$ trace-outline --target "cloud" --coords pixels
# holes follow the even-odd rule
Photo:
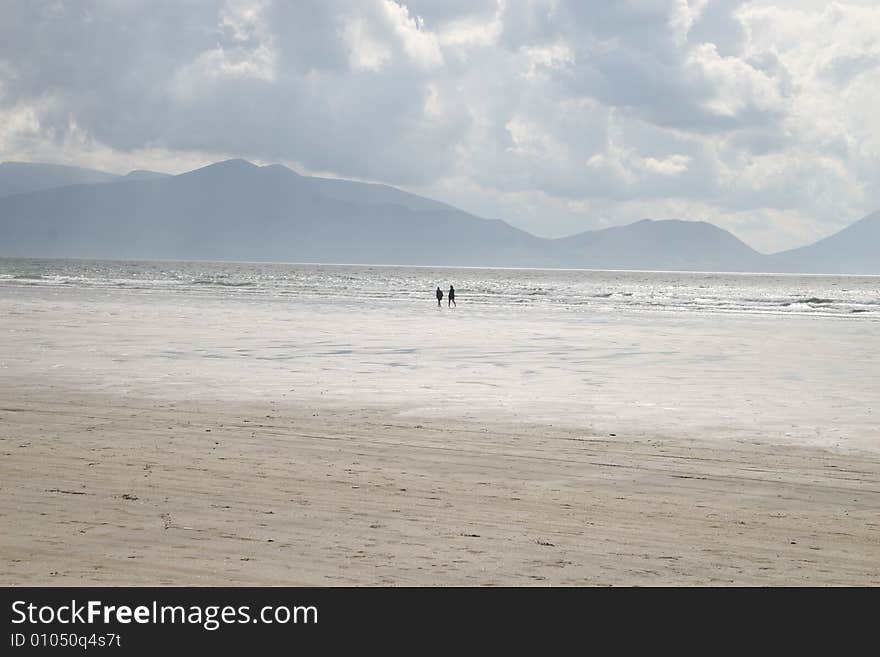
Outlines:
[[[641,218],[684,217],[718,222],[764,250],[794,246],[828,233],[880,206],[880,122],[874,109],[880,102],[880,10],[873,2],[796,2],[785,0],[500,1],[424,0],[305,0],[293,3],[276,0],[85,0],[73,4],[38,0],[5,4],[0,29],[0,151],[4,159],[64,161],[113,170],[144,167],[177,171],[226,156],[286,162],[301,170],[390,183],[456,203],[475,213],[502,218],[541,235],[559,235]]]

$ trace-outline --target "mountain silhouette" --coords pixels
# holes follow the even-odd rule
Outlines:
[[[185,259],[387,264],[770,272],[777,271],[879,273],[880,212],[814,245],[774,255],[761,255],[726,230],[702,221],[648,220],[556,239],[540,238],[496,219],[483,219],[443,203],[383,185],[301,175],[282,165],[261,166],[236,158],[174,176],[141,170],[120,176],[76,168],[12,163],[0,177],[3,188],[23,191],[0,197],[0,255],[120,259]]]
[[[782,269],[795,272],[830,272],[852,274],[880,273],[880,212],[875,212],[834,234],[811,245],[779,253],[775,257]]]

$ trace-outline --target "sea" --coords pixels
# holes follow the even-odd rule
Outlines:
[[[23,259],[0,259],[0,287],[27,286],[129,292],[136,294],[169,293],[179,295],[351,304],[362,302],[406,305],[432,303],[438,285],[446,293],[450,284],[456,288],[456,300],[474,310],[497,311],[504,308],[533,313],[557,310],[578,313],[631,311],[642,312],[731,313],[827,316],[866,321],[880,321],[880,276],[847,276],[681,272],[426,267],[214,262],[145,262]]]
[[[70,391],[104,396],[109,404],[118,398],[258,400],[277,405],[382,409],[414,424],[424,416],[479,423],[565,425],[605,439],[651,441],[669,437],[742,443],[807,444],[829,449],[880,451],[880,277],[618,271],[458,268],[215,262],[137,262],[0,258],[0,390],[56,392],[61,400]],[[434,290],[456,287],[456,307],[437,304]]]

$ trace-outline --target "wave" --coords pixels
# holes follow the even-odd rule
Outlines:
[[[532,271],[463,269],[449,271],[450,280],[456,282],[458,305],[493,312],[507,308],[548,308],[577,311],[607,310],[748,313],[847,317],[874,322],[880,317],[880,302],[875,279],[831,279],[802,278],[766,279],[735,275],[717,275],[717,284],[707,284],[705,277],[687,274],[606,272],[556,272],[536,273]],[[276,298],[316,302],[361,304],[365,301],[385,300],[389,303],[436,303],[433,293],[437,285],[436,272],[413,269],[337,267],[269,264],[181,263],[172,267],[165,263],[101,263],[70,261],[30,261],[21,263],[0,259],[0,286],[56,286],[145,291],[155,290],[181,294],[212,291],[216,295]]]
[[[195,279],[190,282],[190,284],[197,285],[210,285],[224,287],[250,287],[255,285],[255,283],[251,281],[234,282],[229,282],[220,280],[202,279]]]
[[[826,305],[838,303],[846,303],[845,301],[816,297],[811,297],[804,299],[796,299],[780,303],[781,306],[786,307],[793,305],[808,305],[812,306],[819,305]]]

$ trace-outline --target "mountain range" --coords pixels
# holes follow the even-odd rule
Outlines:
[[[623,226],[585,232],[558,239],[540,238],[496,219],[483,219],[446,204],[382,185],[300,175],[283,165],[258,166],[243,160],[227,160],[175,176],[151,171],[134,171],[122,176],[82,168],[12,162],[0,163],[0,256],[138,259],[223,260],[390,264],[670,270],[880,274],[880,213],[874,213],[816,244],[776,254],[761,254],[728,232],[707,222],[647,219]]]

